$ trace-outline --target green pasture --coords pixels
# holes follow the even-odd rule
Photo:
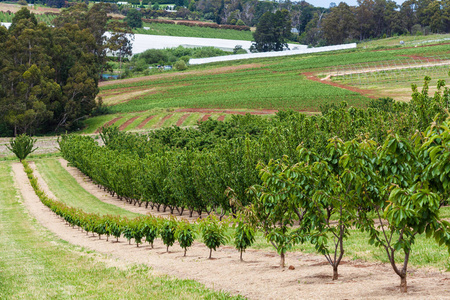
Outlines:
[[[180,78],[157,80],[146,83],[152,86],[171,85],[169,89],[133,100],[110,107],[112,113],[140,111],[155,109],[180,108],[208,108],[231,109],[291,109],[309,111],[318,111],[321,104],[333,102],[338,103],[344,100],[354,106],[364,106],[367,101],[366,98],[357,93],[316,82],[308,81],[306,77],[296,72],[286,73],[279,72],[275,73],[269,69],[261,68],[224,74],[190,75]]]
[[[135,264],[123,267],[112,266],[109,258],[69,244],[59,239],[36,222],[27,212],[22,203],[22,199],[14,184],[10,162],[0,162],[0,225],[1,232],[0,241],[1,254],[0,263],[0,299],[7,299],[146,299],[242,299],[242,297],[232,297],[226,293],[210,291],[196,281],[174,279],[167,276],[155,276],[150,267]]]
[[[241,31],[229,29],[218,29],[206,27],[193,26],[189,26],[173,24],[153,23],[147,23],[143,22],[143,27],[148,27],[151,29],[144,29],[142,28],[134,30],[134,33],[155,35],[176,36],[192,37],[207,38],[215,38],[237,40],[251,41],[253,39],[252,32],[248,31]]]

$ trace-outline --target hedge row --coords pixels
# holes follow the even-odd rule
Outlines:
[[[176,239],[184,250],[184,254],[186,257],[186,250],[193,244],[197,230],[202,235],[203,241],[210,250],[210,259],[212,252],[225,243],[230,238],[225,234],[230,222],[220,222],[216,217],[212,215],[205,219],[201,220],[196,224],[192,224],[185,220],[178,221],[174,217],[166,218],[150,216],[145,216],[129,219],[125,217],[109,215],[102,215],[85,212],[81,209],[70,207],[63,203],[50,198],[40,189],[37,180],[27,162],[23,161],[24,167],[30,182],[36,194],[44,205],[48,207],[56,214],[73,227],[77,226],[86,232],[86,236],[90,233],[97,234],[100,240],[102,235],[106,235],[107,241],[111,235],[117,239],[123,235],[130,243],[133,238],[138,248],[144,241],[151,244],[152,248],[156,238],[160,237],[167,249],[175,243]],[[237,225],[234,237],[234,242],[242,257],[242,252],[253,243],[254,230],[245,225],[240,219],[234,222]],[[249,234],[251,237],[250,241],[248,238]]]

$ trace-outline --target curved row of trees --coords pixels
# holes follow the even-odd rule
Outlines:
[[[369,242],[384,249],[395,272],[401,277],[401,291],[406,291],[407,266],[415,238],[423,233],[450,248],[449,223],[439,218],[439,208],[448,201],[449,189],[447,156],[450,145],[449,124],[446,120],[449,93],[440,80],[434,97],[428,95],[429,77],[420,93],[415,86],[411,103],[396,103],[388,99],[373,101],[368,109],[349,108],[344,105],[323,107],[323,115],[310,117],[292,112],[281,112],[269,120],[253,116],[235,117],[230,124],[209,120],[196,129],[183,130],[175,127],[156,131],[144,136],[121,133],[114,129],[106,129],[101,135],[106,146],[100,147],[90,137],[64,136],[59,144],[64,157],[107,190],[134,203],[167,207],[182,213],[184,208],[201,213],[215,211],[218,215],[233,214],[240,210],[246,215],[246,222],[261,230],[281,256],[283,267],[285,253],[295,244],[309,242],[314,244],[318,252],[323,254],[333,269],[334,279],[338,279],[338,266],[345,252],[345,242],[354,227],[368,232]],[[402,266],[398,265],[398,256],[402,257]]]
[[[228,222],[221,222],[213,215],[194,224],[190,223],[186,220],[178,220],[173,217],[167,218],[148,216],[142,216],[131,219],[115,215],[103,215],[87,213],[81,209],[70,207],[63,203],[50,198],[41,190],[33,173],[33,171],[25,161],[22,161],[24,167],[31,184],[35,192],[43,204],[50,208],[53,212],[63,219],[71,226],[80,228],[85,231],[87,236],[90,233],[98,235],[100,240],[102,236],[106,236],[106,242],[111,237],[116,238],[116,242],[122,236],[127,239],[130,245],[132,238],[138,247],[145,242],[149,243],[153,249],[153,244],[156,239],[160,237],[166,247],[166,251],[169,252],[169,248],[177,241],[184,250],[184,256],[186,256],[187,249],[192,246],[197,237],[197,234],[200,234],[207,248],[210,249],[209,256],[210,260],[212,257],[212,252],[232,238],[235,248],[240,252],[240,259],[242,262],[242,253],[255,241],[254,237],[255,233],[254,228],[243,222],[242,218],[234,219],[232,223]],[[229,225],[235,227],[233,236],[229,236],[227,232]]]

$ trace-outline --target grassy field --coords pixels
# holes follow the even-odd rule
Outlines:
[[[183,78],[177,78],[153,81],[149,83],[152,87],[157,88],[159,92],[148,95],[143,95],[137,99],[115,105],[111,107],[112,112],[129,112],[153,109],[182,108],[259,109],[291,109],[307,111],[318,111],[320,105],[325,103],[345,101],[354,106],[363,106],[367,100],[361,94],[315,82],[311,82],[296,72],[274,72],[271,67],[247,70],[225,74],[197,75],[188,75]],[[106,102],[108,97],[104,97]]]
[[[224,292],[213,292],[195,281],[173,279],[166,276],[155,276],[150,268],[143,265],[113,266],[106,257],[71,245],[58,239],[35,221],[26,211],[21,203],[21,197],[14,186],[10,162],[0,162],[0,227],[1,233],[0,240],[1,257],[0,262],[0,299],[79,299],[84,298],[107,299],[228,299],[233,298]],[[238,300],[243,297],[233,297]]]
[[[194,37],[205,38],[217,38],[224,39],[241,40],[250,41],[253,39],[252,32],[248,31],[242,31],[227,29],[217,29],[205,27],[200,27],[196,26],[192,27],[183,25],[172,24],[154,23],[144,23],[142,27],[149,27],[149,29],[135,29],[133,33],[144,34],[156,35],[175,36]]]
[[[48,185],[50,190],[54,193],[58,200],[72,207],[80,208],[89,213],[97,213],[101,215],[105,215],[108,214],[125,216],[129,218],[133,218],[140,215],[121,208],[117,206],[108,204],[101,201],[81,187],[76,181],[61,165],[57,159],[53,158],[35,159],[37,169]]]

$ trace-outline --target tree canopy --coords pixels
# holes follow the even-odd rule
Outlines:
[[[262,15],[259,22],[253,35],[255,41],[253,45],[257,52],[277,51],[281,51],[285,48],[287,48],[287,39],[291,33],[291,22],[288,10],[282,10],[275,13],[267,12]]]
[[[26,8],[22,8],[15,16],[10,28],[0,27],[0,55],[2,59],[0,63],[1,76],[0,101],[0,128],[4,129],[3,133],[7,135],[16,135],[22,133],[34,134],[62,130],[70,130],[79,126],[79,122],[96,108],[96,103],[95,99],[98,93],[98,85],[99,75],[106,63],[106,54],[108,47],[104,35],[108,19],[106,12],[108,7],[103,4],[95,4],[89,9],[83,4],[66,9],[55,21],[55,27],[50,27],[43,23],[38,23],[35,16]]]

